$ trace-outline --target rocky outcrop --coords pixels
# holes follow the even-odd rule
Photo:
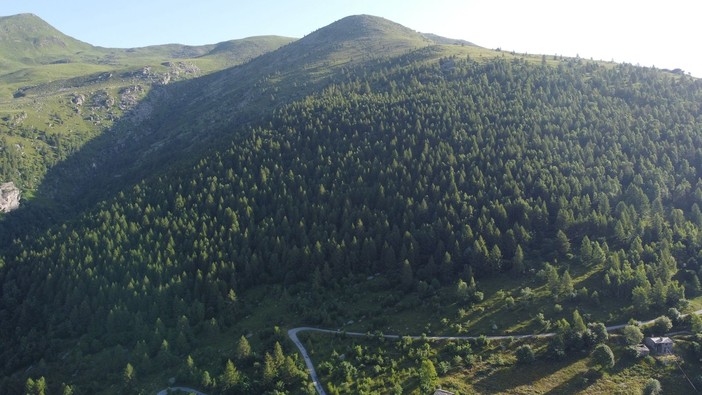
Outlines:
[[[18,208],[20,203],[20,190],[15,186],[13,182],[9,182],[0,184],[0,212],[9,212]]]

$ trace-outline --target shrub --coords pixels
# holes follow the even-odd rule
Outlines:
[[[659,316],[654,322],[652,329],[654,335],[663,335],[671,330],[673,325],[671,319],[665,316]]]
[[[614,355],[610,347],[605,344],[599,344],[593,352],[592,356],[593,362],[603,369],[607,369],[613,367],[615,362],[614,359]]]
[[[523,345],[518,347],[515,353],[517,360],[518,364],[528,364],[532,363],[535,359],[535,355],[533,350],[530,345]]]
[[[641,343],[643,338],[643,334],[640,329],[640,328],[634,325],[627,325],[621,330],[627,345],[635,345]]]
[[[661,385],[659,381],[653,378],[650,378],[646,383],[642,392],[643,395],[658,395],[662,394],[662,389]]]

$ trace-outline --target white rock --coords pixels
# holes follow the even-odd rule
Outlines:
[[[19,208],[21,191],[15,186],[13,182],[8,182],[0,184],[0,212],[4,212],[6,213]]]

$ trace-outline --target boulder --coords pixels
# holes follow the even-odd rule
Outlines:
[[[18,208],[20,203],[20,197],[21,191],[15,186],[13,182],[8,182],[0,184],[0,212],[9,212]]]

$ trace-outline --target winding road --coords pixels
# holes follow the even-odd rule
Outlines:
[[[319,395],[327,395],[320,381],[308,352],[298,337],[298,333],[303,332],[313,332],[360,337],[372,337],[378,335],[356,332],[348,332],[337,330],[333,330],[310,327],[299,327],[288,330],[288,335],[300,352],[308,369],[315,388]],[[552,332],[551,333],[516,335],[505,335],[485,336],[485,338],[495,340],[533,338],[545,338],[554,336],[556,334]],[[408,336],[414,340],[422,339],[431,340],[472,340],[480,338],[482,336]],[[629,323],[606,326],[607,332],[620,329]],[[654,323],[655,319],[645,321],[637,321],[640,326],[644,326]],[[379,335],[387,339],[399,339],[403,336],[397,335]],[[691,313],[697,315],[702,314],[702,310],[698,310]],[[682,317],[688,316],[684,314]]]
[[[300,352],[303,357],[304,361],[316,390],[319,395],[327,395],[320,381],[308,352],[298,337],[298,333],[303,332],[314,332],[357,337],[369,337],[380,336],[375,334],[325,329],[310,327],[299,327],[288,330],[288,335]],[[554,336],[556,334],[552,332],[550,333],[515,335],[499,335],[485,336],[485,338],[493,340],[534,338],[545,338]],[[413,335],[408,337],[414,340],[424,339],[429,340],[475,340],[483,336],[419,336]],[[180,391],[188,393],[193,393],[197,395],[208,395],[204,393],[188,387],[169,387],[158,392],[157,395],[166,395],[171,391]],[[607,331],[611,331],[621,329],[629,323],[606,326]],[[406,336],[394,335],[379,335],[387,339],[400,339]],[[640,326],[644,326],[654,323],[655,319],[645,321],[636,321]],[[691,313],[697,315],[702,315],[702,310],[698,310]],[[682,315],[683,318],[688,315]]]

